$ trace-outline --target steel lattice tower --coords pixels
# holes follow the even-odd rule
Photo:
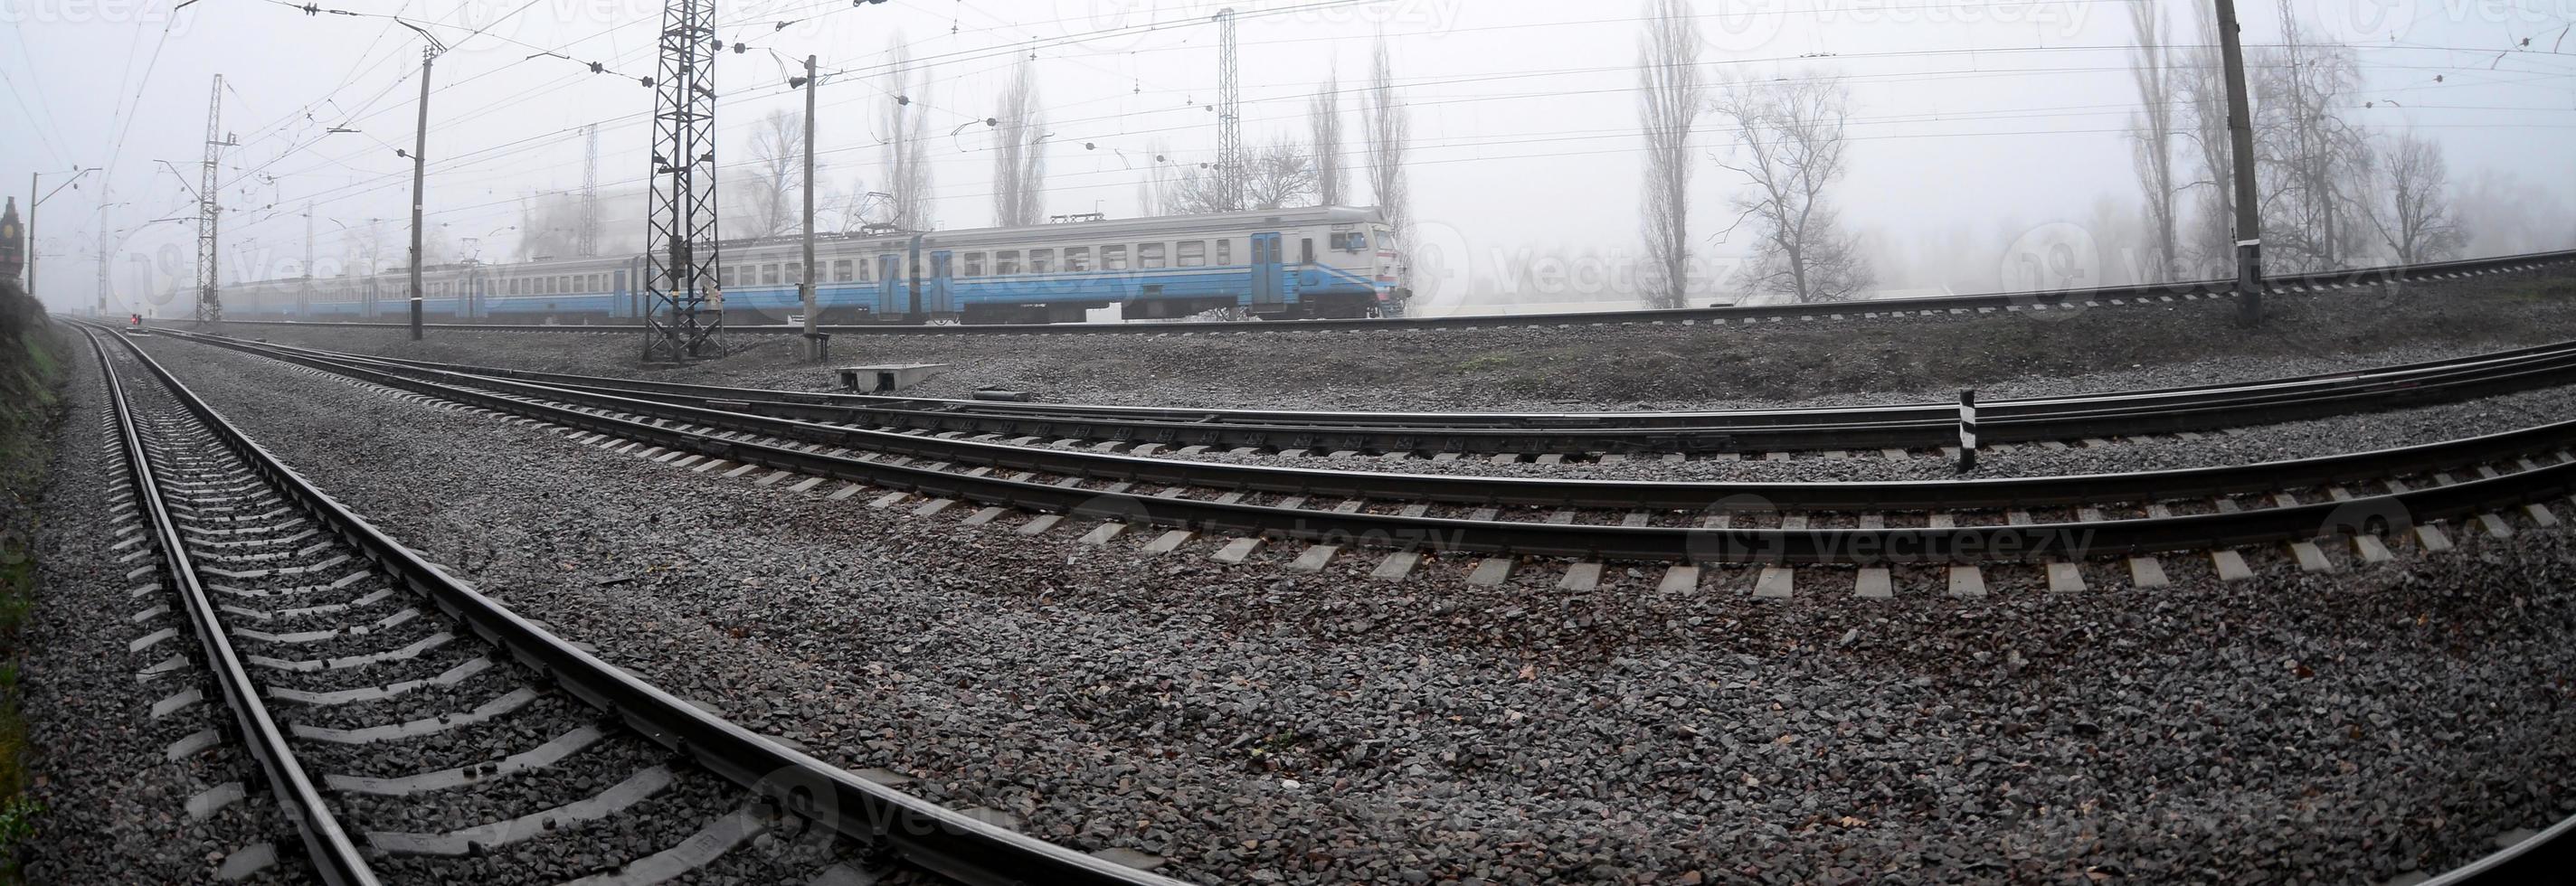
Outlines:
[[[597,177],[599,158],[599,130],[597,124],[585,125],[586,157],[581,206],[581,227],[577,234],[576,254],[585,257],[597,256],[598,252],[598,233],[600,225],[597,188]]]
[[[722,296],[719,272],[712,62],[721,45],[713,32],[713,0],[667,0],[661,37],[652,152],[653,168],[644,264],[646,339],[643,354],[645,362],[682,363],[722,352],[716,336],[722,325]]]
[[[218,167],[221,146],[225,143],[220,126],[220,98],[223,88],[222,74],[215,74],[213,80],[208,114],[201,182],[197,195],[199,199],[199,229],[197,259],[197,297],[194,316],[201,321],[220,321],[223,314],[217,284],[219,264],[217,215]]]
[[[1241,133],[1240,96],[1235,15],[1230,7],[1217,12],[1215,17],[1220,33],[1220,69],[1218,181],[1223,189],[1223,208],[1227,210],[1241,209],[1245,183],[1245,159]]]

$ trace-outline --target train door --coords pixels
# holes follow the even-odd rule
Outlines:
[[[630,316],[627,312],[630,301],[628,294],[629,271],[621,268],[611,272],[611,292],[609,313],[611,317]]]
[[[1284,297],[1282,286],[1282,235],[1276,232],[1251,234],[1248,251],[1252,266],[1251,303],[1256,309],[1268,306],[1277,306],[1283,303]]]
[[[878,317],[900,316],[909,310],[908,281],[904,278],[900,254],[888,253],[878,256],[878,296],[875,311]]]
[[[953,254],[951,250],[935,250],[930,253],[930,279],[926,285],[924,311],[931,314],[954,314],[958,310],[954,299],[952,264]]]

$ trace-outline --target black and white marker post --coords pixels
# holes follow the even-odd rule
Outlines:
[[[1960,396],[1959,439],[1960,437],[1958,471],[1963,474],[1975,469],[1977,457],[1977,433],[1975,399],[1975,389],[1961,389]]]

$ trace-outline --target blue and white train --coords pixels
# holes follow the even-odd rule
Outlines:
[[[1400,315],[1407,297],[1403,249],[1374,208],[1316,207],[902,234],[817,237],[819,321],[836,324],[948,319],[968,323],[1055,323],[1083,321],[1089,311],[1118,305],[1127,319],[1177,318],[1219,310],[1266,318],[1334,318]],[[439,321],[513,323],[632,322],[645,308],[639,256],[437,265],[423,268],[424,314]],[[403,269],[370,275],[261,281],[226,285],[221,292],[227,317],[298,319],[392,319],[408,316],[409,273]],[[719,250],[725,323],[766,324],[801,314],[801,243],[793,236],[723,244]]]

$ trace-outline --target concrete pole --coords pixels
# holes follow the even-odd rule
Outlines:
[[[411,212],[410,320],[409,324],[410,338],[416,341],[422,339],[423,323],[423,192],[425,180],[425,145],[432,62],[435,56],[435,50],[424,48],[416,139],[412,158],[415,166]]]
[[[2252,326],[2260,323],[2262,312],[2261,226],[2254,170],[2254,151],[2246,75],[2244,71],[2237,16],[2233,0],[2214,0],[2223,60],[2225,82],[2229,95],[2228,121],[2230,130],[2236,210],[2235,228],[2239,295],[2239,325]]]
[[[803,312],[803,332],[808,345],[809,359],[819,362],[824,358],[824,346],[818,335],[818,305],[816,281],[820,275],[815,265],[815,212],[816,74],[816,56],[810,54],[805,61],[805,93],[802,274],[800,288]]]

